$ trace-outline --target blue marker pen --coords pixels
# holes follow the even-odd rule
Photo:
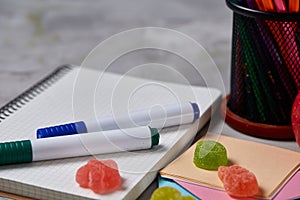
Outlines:
[[[74,134],[82,133],[86,133],[106,130],[121,129],[140,126],[149,126],[155,128],[160,128],[183,124],[187,124],[192,123],[198,119],[200,115],[200,111],[198,105],[195,103],[186,102],[184,103],[180,103],[172,104],[161,106],[155,106],[149,109],[139,110],[128,114],[115,117],[113,116],[99,118],[98,120],[90,121],[81,121],[67,124],[37,129],[37,138],[42,138],[58,136]]]
[[[34,161],[46,160],[91,155],[119,152],[136,150],[147,149],[151,148],[159,143],[159,134],[157,129],[145,126],[143,127],[138,127],[126,129],[119,129],[94,133],[80,134],[46,138],[31,140],[27,140],[8,142],[0,143],[0,165],[22,163],[26,163]]]

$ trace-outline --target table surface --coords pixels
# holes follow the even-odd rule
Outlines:
[[[232,12],[225,4],[225,0],[192,0],[188,1],[168,0],[161,1],[157,0],[108,0],[104,1],[92,0],[63,0],[42,1],[36,0],[26,0],[22,1],[12,0],[0,0],[0,106],[4,105],[23,91],[62,64],[71,64],[80,65],[86,56],[96,45],[115,34],[135,28],[150,27],[159,27],[171,29],[187,35],[203,46],[213,60],[221,74],[226,93],[230,93],[230,58],[232,23]],[[217,133],[279,146],[300,152],[300,148],[292,141],[275,141],[256,138],[237,132],[223,122],[218,113],[205,129]],[[155,182],[139,199],[147,198],[156,186]],[[200,81],[187,74],[192,84],[201,85]],[[124,68],[120,67],[112,69],[116,73],[124,73]]]

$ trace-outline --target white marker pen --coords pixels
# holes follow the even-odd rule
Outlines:
[[[145,109],[136,111],[125,115],[104,117],[98,119],[93,121],[82,121],[60,125],[37,129],[37,138],[55,137],[56,136],[68,135],[81,133],[85,133],[101,131],[117,129],[121,129],[140,126],[149,126],[155,128],[160,128],[183,124],[187,124],[192,123],[198,119],[200,115],[200,111],[198,106],[196,103],[187,102],[183,103],[179,103],[160,106],[156,106],[149,109]]]
[[[101,154],[136,150],[147,149],[151,148],[159,143],[159,134],[156,129],[145,126],[139,127],[124,129],[120,129],[105,131],[94,133],[79,134],[30,140],[26,140],[10,142],[0,143],[0,165],[8,164],[23,163],[42,160],[47,160],[81,156]]]

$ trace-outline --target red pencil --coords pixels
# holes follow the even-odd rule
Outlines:
[[[275,8],[272,0],[264,0],[262,1],[265,9],[265,11],[274,12],[275,10]]]
[[[289,0],[289,12],[299,12],[299,0]]]
[[[264,11],[265,11],[265,9],[264,5],[263,0],[256,0],[257,5],[259,10]]]
[[[272,0],[256,0],[259,10],[263,11],[267,11],[274,12],[275,10]]]

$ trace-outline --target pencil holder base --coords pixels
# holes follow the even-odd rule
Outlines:
[[[233,128],[239,131],[248,135],[267,139],[284,140],[294,140],[295,138],[293,133],[292,126],[281,126],[258,123],[252,122],[239,116],[235,114],[227,107],[227,103],[230,96],[229,94],[227,97],[222,100],[221,105],[221,113],[223,117],[225,120],[225,122]]]

